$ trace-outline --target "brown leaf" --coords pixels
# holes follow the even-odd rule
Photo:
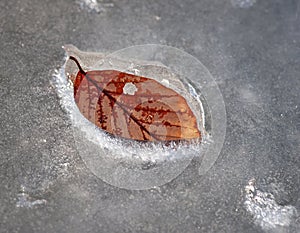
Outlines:
[[[76,77],[73,81],[74,87],[74,95],[75,101],[80,111],[88,120],[109,133],[113,135],[128,139],[147,141],[164,141],[194,139],[201,137],[197,124],[196,118],[184,98],[173,90],[164,86],[155,80],[114,70],[97,70],[85,72],[74,57],[69,57],[77,63],[79,71]]]

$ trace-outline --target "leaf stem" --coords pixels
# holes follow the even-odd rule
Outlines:
[[[76,58],[72,56],[70,56],[69,59],[74,61],[78,67],[78,68],[82,74],[83,73],[85,76],[86,74],[86,72],[84,71]]]

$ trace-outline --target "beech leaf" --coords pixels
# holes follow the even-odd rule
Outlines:
[[[186,101],[182,96],[173,90],[161,84],[153,79],[114,70],[98,70],[84,71],[75,57],[69,56],[77,65],[79,70],[76,76],[72,80],[74,87],[74,95],[75,101],[81,113],[91,122],[100,128],[113,135],[123,138],[144,141],[163,141],[184,140],[197,139],[201,138],[201,134],[198,128],[196,118]]]

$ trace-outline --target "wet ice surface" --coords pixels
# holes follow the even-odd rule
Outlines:
[[[253,216],[255,224],[259,226],[264,230],[268,232],[286,232],[281,228],[289,227],[298,215],[297,210],[294,206],[288,205],[279,205],[276,201],[273,194],[268,192],[264,192],[258,189],[256,185],[256,179],[251,179],[245,187],[246,198],[244,204],[247,211]]]

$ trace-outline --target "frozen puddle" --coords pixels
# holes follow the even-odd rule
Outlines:
[[[286,232],[279,228],[289,227],[292,223],[293,219],[297,216],[297,212],[296,208],[290,205],[279,205],[274,198],[273,194],[267,192],[263,192],[258,189],[255,184],[255,179],[251,179],[245,187],[246,199],[244,203],[246,210],[253,215],[254,219],[254,223],[260,226],[264,230],[268,232]]]
[[[92,173],[109,184],[126,189],[147,189],[164,184],[171,181],[184,171],[193,158],[202,159],[198,174],[203,175],[215,162],[223,145],[226,127],[226,116],[224,102],[216,83],[207,69],[197,59],[182,51],[172,47],[160,45],[144,45],[129,47],[109,54],[84,52],[71,45],[64,45],[67,56],[75,56],[86,70],[105,70],[112,69],[133,73],[138,72],[140,76],[149,77],[174,90],[185,98],[196,117],[199,129],[202,134],[202,141],[193,143],[170,143],[166,145],[162,143],[143,143],[131,140],[127,140],[109,136],[103,131],[87,120],[80,112],[74,100],[72,83],[68,81],[65,73],[75,75],[79,69],[74,68],[74,62],[68,62],[60,69],[55,72],[53,82],[59,97],[62,108],[66,111],[73,125],[73,135],[79,154]],[[128,86],[128,93],[134,93],[132,86]]]
[[[56,88],[60,101],[61,105],[67,112],[74,127],[73,135],[80,155],[90,170],[98,177],[110,184],[120,187],[130,189],[144,189],[161,185],[170,181],[179,175],[189,164],[195,155],[201,155],[200,143],[184,144],[177,145],[174,142],[169,145],[150,143],[142,143],[130,140],[119,139],[114,137],[110,137],[103,131],[87,120],[80,112],[74,100],[72,83],[68,82],[65,73],[64,66],[56,72],[53,83]]]

